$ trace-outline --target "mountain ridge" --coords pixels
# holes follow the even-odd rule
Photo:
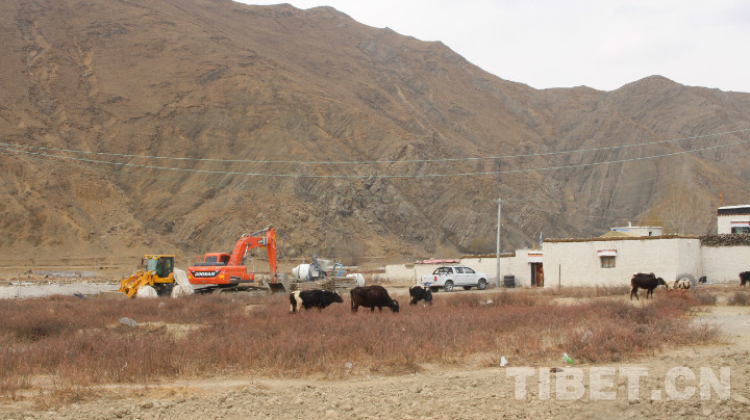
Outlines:
[[[494,199],[503,198],[503,249],[532,246],[542,230],[546,237],[594,236],[628,220],[660,223],[675,233],[708,234],[714,225],[719,192],[736,205],[749,201],[746,132],[736,131],[750,127],[750,94],[684,86],[661,76],[650,76],[609,92],[585,87],[538,90],[488,74],[439,42],[425,42],[359,23],[330,7],[299,10],[290,5],[249,6],[222,0],[188,0],[80,3],[47,1],[0,4],[0,28],[7,42],[9,58],[0,64],[0,131],[5,143],[0,151],[2,236],[0,245],[8,255],[127,255],[158,251],[186,255],[229,249],[238,236],[272,224],[278,229],[280,256],[293,259],[317,253],[355,261],[368,257],[403,259],[493,250],[497,210]]]

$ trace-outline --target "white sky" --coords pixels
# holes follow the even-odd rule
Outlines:
[[[601,90],[612,90],[651,75],[661,75],[682,84],[750,93],[750,1],[744,0],[405,0],[286,0],[300,10],[325,5],[331,6],[364,24],[379,28],[388,27],[399,33],[427,41],[441,41],[470,62],[503,79],[524,83],[538,89],[584,85]],[[276,4],[280,1],[242,0],[243,3],[263,5]]]

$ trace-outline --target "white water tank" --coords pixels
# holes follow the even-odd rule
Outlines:
[[[301,264],[296,267],[292,269],[292,276],[293,280],[304,281],[308,281],[310,274],[310,264]]]

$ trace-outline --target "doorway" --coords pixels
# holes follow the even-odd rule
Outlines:
[[[544,287],[544,280],[543,263],[530,263],[531,267],[531,287]]]

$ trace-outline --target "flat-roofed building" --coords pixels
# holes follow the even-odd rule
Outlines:
[[[750,233],[750,205],[741,205],[739,206],[728,206],[718,208],[717,223],[717,234],[729,234]]]

